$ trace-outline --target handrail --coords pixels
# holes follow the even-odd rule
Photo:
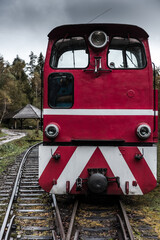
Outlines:
[[[153,102],[154,118],[154,128],[153,132],[155,132],[156,128],[156,72],[155,65],[152,61],[153,69],[153,87],[154,91]]]

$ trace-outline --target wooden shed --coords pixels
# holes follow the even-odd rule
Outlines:
[[[12,117],[14,120],[15,130],[17,127],[17,121],[19,120],[21,123],[21,129],[23,125],[23,121],[26,119],[35,119],[37,124],[37,128],[39,128],[39,124],[41,117],[41,110],[36,107],[31,105],[32,104],[28,104],[18,112]]]

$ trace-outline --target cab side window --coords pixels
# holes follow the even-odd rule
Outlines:
[[[50,75],[48,81],[48,102],[50,107],[53,108],[70,108],[73,106],[74,92],[74,82],[73,75],[69,73],[54,73]]]

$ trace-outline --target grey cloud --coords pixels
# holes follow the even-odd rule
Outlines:
[[[7,0],[5,5],[3,0],[3,5],[1,2],[0,5],[0,21],[5,23],[8,27],[12,27],[19,28],[19,29],[26,28],[31,31],[35,29],[36,28],[43,28],[46,24],[50,24],[51,21],[52,24],[56,24],[59,22],[59,18],[64,15],[64,13],[60,15],[61,9],[60,2],[63,2],[60,0],[54,0],[54,4],[53,5],[53,0],[40,0],[42,1],[36,0],[26,0],[28,1],[22,0]]]
[[[35,0],[0,0],[0,20],[1,24],[0,39],[0,47],[1,45],[0,53],[9,55],[14,50],[15,54],[18,49],[22,54],[22,58],[25,51],[29,52],[39,47],[39,51],[45,51],[47,40],[47,34],[56,26],[65,24],[82,23],[86,23],[96,18],[93,22],[106,22],[135,24],[145,29],[149,34],[152,42],[156,44],[159,50],[159,45],[160,35],[158,31],[159,27],[160,17],[159,10],[160,12],[160,0],[108,0]],[[12,50],[8,49],[10,48],[7,43],[8,39],[12,41]],[[23,43],[25,43],[25,48],[22,49]],[[96,16],[100,16],[97,19]],[[155,47],[153,43],[151,45]]]

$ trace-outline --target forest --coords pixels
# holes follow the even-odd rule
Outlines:
[[[27,63],[17,55],[12,64],[5,61],[1,55],[0,58],[0,127],[4,119],[8,116],[12,116],[15,112],[15,111],[19,110],[28,104],[31,104],[39,108],[41,107],[41,81],[42,73],[44,62],[44,57],[41,52],[38,57],[31,51],[29,58],[29,63]],[[155,67],[156,86],[159,90],[160,78],[160,67]],[[160,100],[160,93],[159,95],[159,102]],[[153,76],[154,78],[154,73]]]
[[[10,64],[4,60],[2,56],[0,56],[0,125],[2,124],[4,119],[15,112],[28,104],[31,104],[39,108],[41,104],[41,79],[44,62],[44,57],[41,52],[38,57],[31,51],[29,58],[29,63],[27,63],[17,55],[12,64]]]

